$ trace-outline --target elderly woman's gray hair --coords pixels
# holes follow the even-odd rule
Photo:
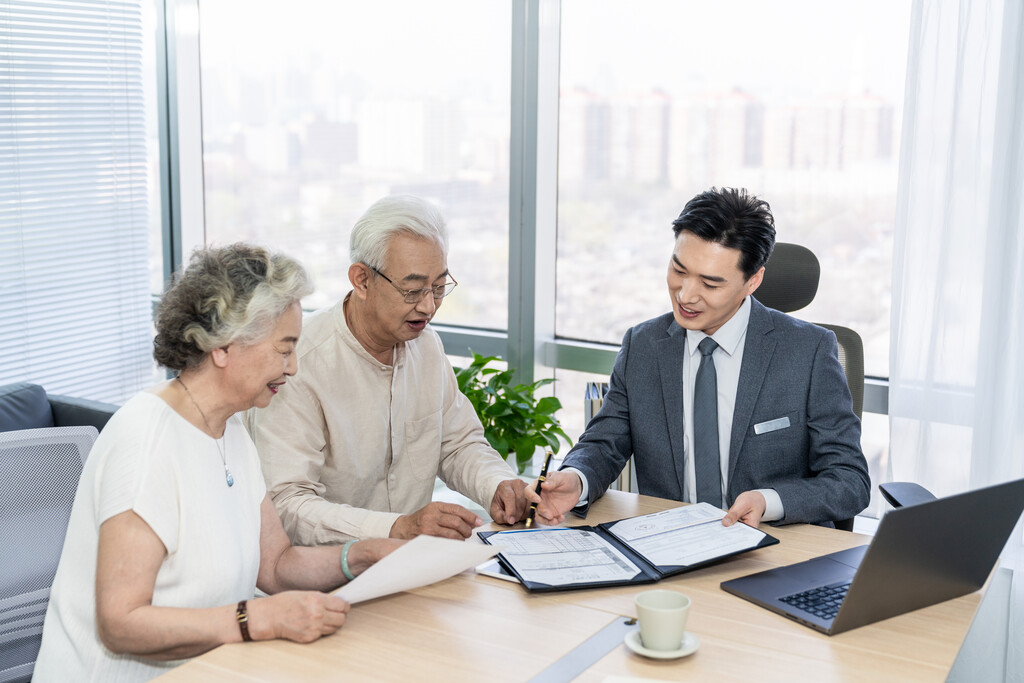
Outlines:
[[[374,203],[360,218],[353,227],[350,237],[350,259],[352,263],[362,263],[379,270],[384,270],[389,242],[397,234],[404,233],[436,241],[447,255],[448,249],[448,235],[445,221],[439,209],[431,203],[421,198],[409,195],[396,195],[383,198]]]
[[[270,252],[261,247],[242,242],[226,246],[198,249],[193,253],[186,269],[178,275],[162,298],[156,313],[156,336],[154,340],[154,357],[160,365],[178,371],[199,366],[211,351],[234,343],[245,345],[256,343],[270,334],[282,314],[293,304],[313,291],[309,275],[299,262],[283,254]]]

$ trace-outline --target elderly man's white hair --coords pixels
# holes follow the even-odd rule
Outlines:
[[[408,234],[436,241],[447,256],[448,250],[448,235],[445,221],[439,209],[431,203],[419,197],[408,195],[395,195],[380,199],[367,209],[355,224],[350,235],[350,258],[352,263],[362,263],[380,271],[384,268],[389,241],[398,234]]]

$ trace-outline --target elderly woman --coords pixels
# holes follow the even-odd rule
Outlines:
[[[48,609],[34,681],[101,680],[148,680],[189,658],[225,643],[276,638],[307,642],[336,631],[344,622],[349,605],[338,597],[319,592],[343,584],[395,548],[401,542],[380,538],[332,547],[291,547],[266,490],[256,450],[237,413],[253,407],[265,407],[297,369],[295,349],[301,328],[300,298],[312,290],[306,273],[295,260],[250,245],[240,244],[195,252],[187,269],[163,297],[156,318],[155,359],[178,375],[132,398],[115,414],[94,445],[82,475]],[[270,597],[253,598],[256,586]]]

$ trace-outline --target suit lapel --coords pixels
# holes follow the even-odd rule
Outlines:
[[[751,311],[747,329],[734,409],[729,454],[729,482],[733,480],[733,475],[765,376],[777,343],[771,334],[774,328],[770,315],[765,307],[751,297]]]
[[[683,456],[684,452],[683,429],[684,424],[683,411],[683,355],[685,351],[685,331],[676,324],[674,320],[670,320],[665,337],[657,342],[657,354],[666,420],[668,426],[670,455],[677,479],[680,495],[685,491],[685,481],[683,471]]]

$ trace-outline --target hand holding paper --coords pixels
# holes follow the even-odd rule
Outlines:
[[[497,554],[501,548],[469,541],[458,541],[421,534],[388,555],[333,593],[351,604],[431,584],[447,578],[476,565]]]

